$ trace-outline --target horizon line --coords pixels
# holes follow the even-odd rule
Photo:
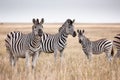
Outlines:
[[[73,24],[116,24],[120,25],[120,22],[96,22],[98,23],[94,22],[85,22],[79,23],[81,22],[76,22]],[[0,22],[0,24],[32,24],[32,22]],[[47,23],[43,23],[46,24],[63,24],[65,22],[45,22]]]

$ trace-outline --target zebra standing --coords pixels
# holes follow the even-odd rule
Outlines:
[[[33,21],[32,32],[28,34],[24,34],[21,32],[17,31],[11,32],[8,34],[7,35],[6,40],[5,38],[6,49],[8,53],[10,58],[10,62],[12,66],[15,66],[16,62],[18,59],[19,58],[26,58],[26,66],[29,67],[29,57],[32,56],[32,68],[34,68],[36,64],[37,59],[39,54],[40,46],[40,41],[42,36],[43,30],[42,32],[43,25],[42,25],[44,21],[43,17],[41,20],[41,21],[40,23],[38,18],[37,20],[33,19]]]
[[[120,34],[117,34],[114,38],[113,43],[114,45],[117,49],[117,54],[116,52],[115,58],[120,58]]]
[[[113,49],[112,41],[105,39],[100,39],[96,41],[90,41],[84,34],[84,30],[77,30],[78,34],[79,42],[82,46],[82,48],[87,57],[87,58],[91,60],[92,53],[93,54],[99,54],[103,52],[105,52],[107,57],[108,57],[108,60],[112,60],[111,59],[113,55],[114,54]]]
[[[75,20],[72,21],[71,19],[67,19],[63,25],[61,25],[63,26],[59,28],[59,32],[55,34],[53,34],[43,33],[41,43],[42,43],[41,47],[41,51],[47,53],[54,53],[55,62],[56,60],[57,51],[61,52],[60,53],[60,57],[62,57],[63,51],[66,45],[66,40],[67,42],[66,38],[67,40],[68,35],[72,35],[74,38],[76,35],[76,31],[75,33],[73,24]]]

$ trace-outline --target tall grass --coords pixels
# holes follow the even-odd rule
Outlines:
[[[37,67],[36,65],[35,70],[34,74],[31,68],[29,74],[30,75],[26,74],[25,59],[19,59],[16,66],[15,66],[13,70],[12,71],[12,67],[10,66],[8,54],[6,52],[4,44],[4,40],[7,33],[13,30],[18,30],[27,33],[31,31],[31,25],[22,25],[18,24],[14,25],[7,25],[3,24],[5,25],[0,25],[2,28],[0,31],[0,37],[1,35],[0,42],[1,47],[0,50],[0,80],[42,80],[120,80],[120,75],[119,77],[120,71],[120,63],[119,59],[114,60],[110,62],[107,59],[104,53],[100,55],[97,55],[93,56],[92,61],[87,60],[87,59],[83,51],[82,50],[81,46],[78,42],[78,37],[74,38],[71,36],[70,35],[68,39],[67,45],[64,51],[63,59],[64,60],[60,61],[59,53],[57,56],[57,60],[55,64],[54,60],[54,56],[53,54],[49,54],[41,53],[41,54],[37,63]],[[120,29],[119,25],[117,25],[119,27],[114,27],[115,25],[109,25],[111,27],[106,27],[108,25],[75,25],[75,28],[78,29],[85,29],[86,32],[84,33],[92,40],[96,40],[101,38],[105,38],[105,37],[112,40],[114,35],[118,33]],[[58,32],[58,27],[54,27],[59,25],[48,25],[46,24],[44,28],[44,31],[50,33],[54,33]],[[105,26],[105,28],[103,27],[104,26]],[[62,65],[61,63],[62,61]]]

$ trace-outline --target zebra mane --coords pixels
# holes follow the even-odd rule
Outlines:
[[[84,41],[91,42],[90,39],[85,36],[84,37],[83,43]]]
[[[85,39],[88,41],[90,41],[90,39],[88,38]]]
[[[61,32],[63,28],[64,27],[60,27],[59,30],[59,32]]]
[[[64,30],[65,26],[65,22],[59,29],[58,31],[60,32]]]
[[[67,24],[72,25],[73,24],[75,20],[72,21],[71,19],[67,19],[65,23],[59,28],[59,32],[62,32],[60,31],[64,30],[65,26],[66,28],[66,23],[69,23]]]

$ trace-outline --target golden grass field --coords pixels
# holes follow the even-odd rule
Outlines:
[[[67,40],[67,45],[64,51],[62,66],[60,63],[60,58],[58,53],[58,55],[56,63],[54,63],[54,56],[53,54],[49,54],[41,53],[41,54],[37,63],[37,65],[35,69],[35,74],[32,73],[32,71],[30,72],[29,79],[32,80],[120,80],[120,60],[118,59],[115,60],[110,62],[107,59],[104,53],[100,55],[97,55],[93,56],[92,61],[87,60],[86,56],[85,55],[82,50],[81,46],[78,42],[78,36],[77,36],[74,38],[70,35]],[[6,34],[12,31],[20,31],[24,33],[28,33],[31,32],[31,28],[32,24],[1,24],[0,27],[0,70],[0,80],[28,80],[25,75],[26,71],[25,70],[25,59],[19,59],[15,68],[13,71],[10,65],[8,55],[6,52],[4,41]],[[111,40],[115,39],[113,38],[116,34],[120,33],[120,24],[75,24],[75,30],[80,29],[84,29],[85,31],[86,36],[92,40],[96,40],[102,38],[106,38]],[[58,28],[62,25],[60,24],[44,24],[44,32],[50,33],[53,34],[58,32]],[[116,49],[114,49],[115,51],[116,53]]]

